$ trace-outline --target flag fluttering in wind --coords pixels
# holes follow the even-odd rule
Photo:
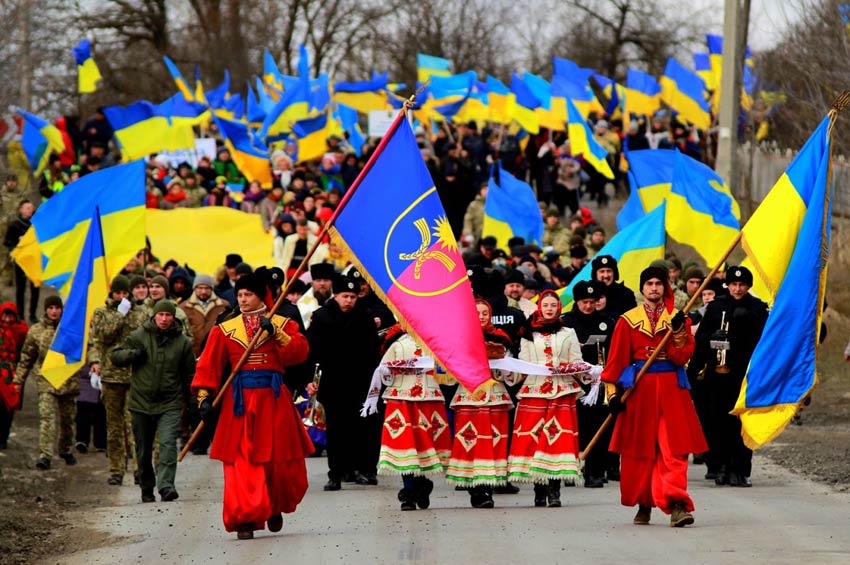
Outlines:
[[[78,72],[78,93],[92,93],[96,91],[97,83],[102,77],[100,72],[92,56],[91,49],[91,42],[87,39],[81,39],[79,44],[72,49]]]
[[[530,185],[514,177],[502,168],[500,163],[493,166],[488,185],[487,197],[485,201],[482,232],[482,236],[494,236],[497,241],[497,247],[507,250],[507,242],[514,237],[521,237],[528,243],[542,244],[544,228],[539,206],[533,190]]]
[[[681,119],[696,126],[701,129],[706,130],[711,126],[710,110],[705,98],[705,84],[697,74],[683,66],[671,57],[668,61],[663,75],[660,80],[661,90],[661,99],[675,110],[679,115]]]
[[[610,179],[614,180],[614,174],[607,160],[608,156],[607,150],[599,144],[593,135],[587,123],[569,98],[567,102],[568,116],[568,133],[570,141],[570,148],[573,155],[582,157],[599,173]]]
[[[34,176],[40,176],[47,164],[51,153],[55,152],[60,154],[65,151],[65,145],[61,131],[55,126],[35,115],[19,108],[18,113],[23,117],[21,145]]]
[[[761,337],[754,351],[733,414],[740,416],[744,441],[752,450],[765,445],[781,433],[796,413],[800,403],[818,382],[816,364],[824,303],[831,227],[831,187],[828,183],[830,153],[829,118],[825,118],[766,197],[742,230],[742,242],[747,255],[746,264],[752,267],[754,278],[765,289],[762,297],[773,305]]]
[[[331,234],[332,239],[340,242],[351,251],[354,263],[412,336],[428,350],[438,363],[471,391],[491,379],[484,342],[470,338],[481,333],[475,309],[471,285],[455,239],[433,182],[422,158],[414,134],[402,111],[374,153],[357,183],[349,190],[337,211]]]

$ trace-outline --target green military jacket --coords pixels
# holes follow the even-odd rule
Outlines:
[[[194,341],[193,335],[191,329],[191,325],[186,314],[182,309],[178,307],[175,314],[176,319],[181,322],[183,334],[192,342]],[[144,302],[143,306],[147,313],[147,319],[153,318],[153,308],[156,303],[159,302],[149,297]]]
[[[165,412],[182,409],[183,405],[189,399],[189,387],[195,373],[195,359],[191,342],[181,331],[181,323],[176,319],[169,330],[160,330],[153,321],[148,320],[139,328],[134,331],[117,347],[112,350],[110,357],[114,366],[127,368],[132,370],[131,384],[129,396],[129,410],[146,414],[161,414]],[[140,360],[136,360],[137,351],[145,352]]]
[[[59,395],[78,394],[80,390],[78,375],[74,375],[69,378],[57,389],[42,375],[41,370],[42,365],[55,335],[58,323],[45,318],[30,328],[22,348],[20,360],[17,367],[14,382],[22,385],[30,374],[36,375],[38,393],[48,393]]]
[[[108,298],[105,306],[96,309],[92,317],[88,353],[88,363],[99,363],[102,382],[117,384],[130,384],[131,371],[129,367],[115,367],[110,358],[110,352],[121,343],[134,330],[140,328],[145,321],[150,317],[147,309],[134,305],[125,317],[117,309],[119,302]]]

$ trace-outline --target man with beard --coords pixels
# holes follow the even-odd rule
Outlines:
[[[604,313],[614,319],[638,305],[633,291],[620,282],[616,282],[619,278],[619,272],[616,259],[610,255],[600,255],[593,259],[591,279],[602,282],[605,286],[604,294],[606,298]]]
[[[340,490],[342,481],[366,485],[376,485],[382,418],[380,413],[362,419],[360,415],[360,408],[369,391],[372,373],[380,360],[380,343],[375,322],[366,310],[355,307],[358,299],[359,283],[347,277],[338,277],[333,284],[334,295],[315,311],[307,335],[310,345],[311,363],[318,363],[323,371],[318,401],[324,406],[327,427],[328,475],[329,479],[323,490],[330,491]],[[307,387],[312,395],[315,391]]]
[[[581,346],[583,360],[589,363],[603,365],[615,324],[614,320],[602,312],[596,310],[597,302],[606,289],[604,283],[597,281],[580,281],[572,289],[574,303],[572,310],[562,316],[563,325],[574,330]],[[606,471],[608,480],[620,480],[618,454],[606,451],[612,434],[610,426],[605,434],[600,438],[598,447],[590,452],[584,462],[584,485],[588,488],[603,488]],[[604,391],[600,391],[597,401],[589,406],[580,400],[577,404],[579,439],[580,448],[584,450],[610,412],[605,402]],[[594,344],[588,343],[590,336],[602,336],[604,340]]]
[[[751,487],[752,452],[743,442],[741,435],[741,423],[738,417],[730,414],[740,394],[741,386],[753,352],[760,338],[768,317],[768,307],[766,303],[748,293],[753,281],[753,274],[745,267],[732,267],[727,271],[726,280],[728,295],[718,297],[708,305],[695,337],[696,347],[694,357],[689,366],[689,374],[697,375],[704,370],[708,393],[709,408],[708,427],[709,451],[707,459],[710,474],[715,474],[716,485]],[[728,343],[728,350],[714,349],[722,342]]]
[[[524,286],[525,278],[524,274],[517,270],[512,270],[505,276],[505,284],[504,293],[508,300],[509,307],[520,309],[526,317],[530,316],[536,309],[536,305],[523,296],[525,288]]]
[[[333,264],[327,263],[318,263],[310,266],[310,272],[312,280],[312,286],[298,301],[297,305],[303,321],[304,327],[309,328],[312,320],[312,316],[314,312],[325,304],[331,296],[332,292],[332,283],[335,273]]]

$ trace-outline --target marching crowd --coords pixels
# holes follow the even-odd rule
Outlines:
[[[46,297],[41,319],[35,320],[38,293],[31,288],[30,327],[24,321],[27,280],[18,273],[16,302],[0,305],[1,449],[5,447],[25,383],[36,380],[40,426],[36,468],[50,470],[55,454],[69,466],[90,450],[107,452],[110,485],[122,485],[130,468],[144,502],[176,500],[177,449],[201,421],[205,427],[191,451],[223,462],[225,527],[245,539],[259,529],[280,530],[283,513],[294,511],[307,489],[304,458],[327,449],[329,492],[348,482],[374,486],[381,474],[401,476],[401,510],[429,507],[434,474],[467,491],[473,508],[493,508],[495,494],[517,494],[519,483],[533,484],[533,506],[561,506],[561,483],[595,489],[619,480],[623,505],[639,507],[634,523],[648,524],[652,506],[670,514],[673,527],[693,524],[693,503],[687,492],[687,458],[706,465],[705,478],[719,485],[751,487],[752,453],[742,442],[739,419],[729,414],[768,314],[767,304],[749,294],[753,276],[745,267],[728,267],[706,283],[706,270],[673,257],[648,264],[636,289],[622,284],[614,256],[598,254],[607,234],[581,202],[582,188],[603,205],[607,189],[569,155],[569,141],[545,134],[529,140],[523,151],[515,138],[482,131],[472,123],[440,131],[433,141],[419,132],[420,146],[464,254],[482,332],[468,339],[485,341],[490,361],[514,359],[519,369],[492,368],[493,381],[482,391],[471,391],[430,363],[421,343],[404,331],[343,250],[321,230],[364,163],[339,139],[329,139],[328,155],[316,163],[295,167],[285,150],[272,155],[275,184],[268,192],[248,182],[239,207],[262,215],[267,230],[275,230],[274,267],[253,267],[231,252],[216,273],[195,273],[144,248],[112,281],[107,303],[94,312],[86,361],[79,374],[56,389],[39,372],[65,307],[57,295]],[[545,225],[542,247],[516,238],[504,249],[480,233],[489,164],[494,160],[534,180]],[[228,187],[245,181],[222,147],[214,161],[169,168],[151,159],[148,168],[149,206],[234,205]],[[46,199],[74,177],[110,163],[106,125],[99,114],[79,132],[79,165],[54,155],[40,185]],[[663,124],[628,138],[629,142],[693,144],[675,123],[659,142]],[[24,201],[5,231],[5,247],[14,248],[32,217],[33,204]],[[311,419],[324,435],[305,431],[291,393],[318,397]],[[559,293],[589,261],[593,276],[574,287],[572,308],[563,314]],[[595,134],[609,140],[614,163],[622,136],[599,119]],[[609,414],[617,423],[583,459],[579,456]],[[638,388],[633,378],[656,348],[662,349]],[[284,287],[315,245],[308,272]],[[232,371],[234,381],[217,408],[212,402]],[[16,188],[9,178],[3,196],[4,204]],[[662,347],[662,337],[669,329],[674,337]],[[689,301],[695,304],[687,317],[681,311]]]

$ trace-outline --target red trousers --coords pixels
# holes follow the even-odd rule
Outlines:
[[[694,509],[694,503],[687,492],[687,481],[688,459],[687,455],[674,455],[669,449],[667,422],[662,418],[659,423],[655,457],[651,459],[630,457],[626,455],[621,455],[621,476],[620,485],[622,506],[632,506],[639,505],[660,508],[665,514],[670,514],[674,505],[679,502],[684,503],[687,511],[691,513]]]
[[[253,524],[255,530],[263,530],[266,520],[279,513],[292,513],[303,498],[308,486],[305,460],[301,458],[292,459],[278,462],[255,463],[251,462],[246,452],[246,442],[242,442],[233,463],[223,463],[224,484],[223,520],[227,532],[237,531],[239,524]]]

